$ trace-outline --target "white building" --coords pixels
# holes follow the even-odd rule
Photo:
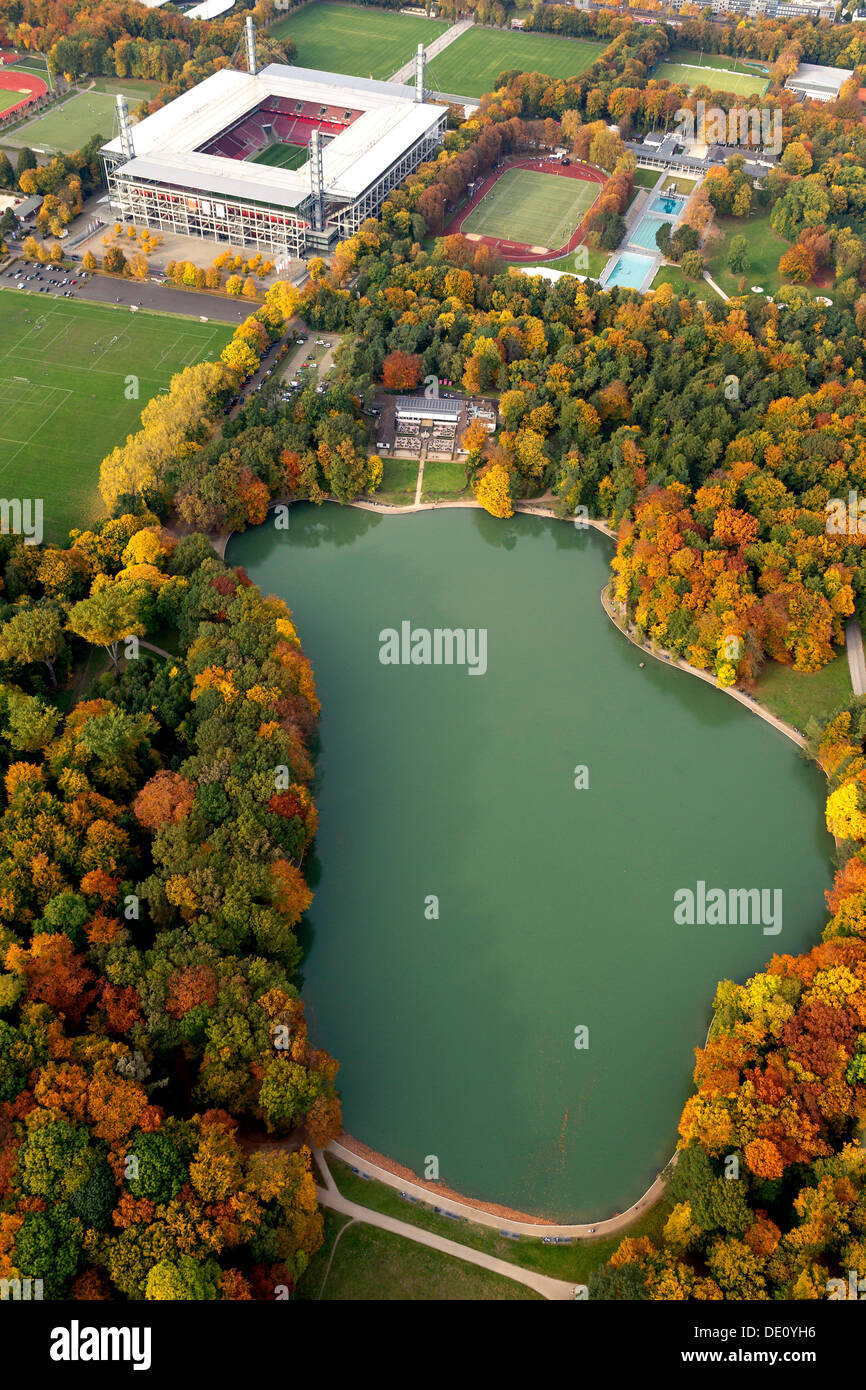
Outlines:
[[[281,257],[328,251],[338,239],[353,234],[365,219],[377,214],[388,193],[436,152],[446,129],[447,109],[423,101],[423,89],[279,64],[273,64],[256,73],[222,69],[105,145],[101,153],[113,216],[140,226],[260,249]],[[291,147],[297,168],[259,160],[266,149],[282,159],[281,146]]]
[[[853,70],[819,65],[800,63],[796,72],[785,83],[786,88],[805,98],[827,102],[837,100],[843,84],[853,76]]]

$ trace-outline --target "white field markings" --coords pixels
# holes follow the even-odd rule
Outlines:
[[[11,446],[11,453],[0,447],[0,474],[9,469],[24,448],[36,442],[51,420],[73,397],[83,395],[83,388],[50,386],[28,380],[20,372],[8,377],[0,376],[0,404],[5,428],[15,430],[16,419],[22,410],[27,421],[27,438],[21,439],[12,434],[0,433],[0,446]],[[82,318],[68,305],[55,304],[46,307],[21,338],[0,355],[0,361],[5,361],[15,354],[15,365],[45,366],[48,348],[65,342],[76,320],[81,324]],[[140,397],[136,403],[140,409],[168,383],[173,373],[197,360],[205,360],[208,348],[220,334],[215,326],[205,336],[181,330],[164,348],[153,368],[157,370],[169,355],[178,363],[166,373],[139,376]],[[125,349],[129,352],[123,367],[128,368],[142,348],[129,339],[129,327],[118,333],[107,333],[95,342],[101,346],[93,361],[80,364],[68,361],[52,363],[65,371],[116,378],[121,389],[128,371],[102,368],[96,364]],[[36,419],[38,404],[46,402],[54,393],[60,398],[49,410]],[[127,400],[120,388],[118,398],[118,413]],[[46,326],[55,328],[50,337],[45,332]],[[69,349],[80,353],[80,348],[71,343]]]
[[[475,210],[495,215],[504,204],[510,210],[504,214],[503,226],[508,227],[509,231],[483,232],[477,224],[471,229],[481,231],[482,235],[493,235],[521,242],[532,241],[539,242],[543,237],[546,244],[557,245],[569,238],[582,217],[598,196],[597,191],[589,197],[584,190],[596,187],[577,180],[577,192],[568,192],[568,203],[564,197],[556,200],[562,204],[562,215],[552,228],[542,233],[537,226],[531,228],[521,223],[516,227],[511,221],[511,206],[514,196],[509,180],[504,180],[494,186]],[[532,209],[521,209],[520,218]],[[552,193],[552,188],[548,184],[546,190],[549,197]],[[566,180],[551,175],[564,184]]]

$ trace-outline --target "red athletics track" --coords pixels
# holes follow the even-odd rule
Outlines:
[[[464,221],[508,169],[525,168],[602,185],[606,183],[609,176],[594,166],[573,162],[566,168],[558,161],[535,157],[503,161],[503,166],[486,178],[471,200],[445,228],[444,236],[460,232]],[[472,234],[481,243],[491,246],[506,260],[514,262],[522,261],[541,262],[550,259],[555,259],[572,251],[579,245],[583,235],[583,218],[566,244],[558,249],[549,249],[541,254],[532,253],[531,244],[514,242],[478,234]]]
[[[4,117],[8,117],[12,113],[18,111],[46,93],[48,89],[45,81],[31,73],[16,71],[0,72],[0,90],[6,91],[21,92],[21,100],[0,113]],[[3,55],[3,63],[14,61],[15,55]]]

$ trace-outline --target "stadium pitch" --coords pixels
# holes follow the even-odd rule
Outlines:
[[[730,92],[744,97],[763,96],[770,84],[767,77],[739,65],[730,68],[725,65],[737,61],[724,57],[693,54],[687,51],[680,53],[673,51],[669,61],[660,62],[651,74],[653,79],[667,80],[690,91],[701,85],[707,85],[711,91]]]
[[[0,497],[43,499],[45,539],[63,543],[70,527],[84,528],[104,511],[97,490],[100,460],[139,427],[141,412],[148,400],[168,386],[171,376],[188,364],[217,358],[232,332],[231,326],[142,311],[136,313],[78,300],[69,301],[0,289]]]
[[[306,162],[309,157],[308,147],[275,141],[252,156],[249,162],[253,162],[288,169],[296,169]]]
[[[595,201],[600,191],[600,184],[526,168],[513,168],[506,170],[484,197],[462,222],[461,230],[464,235],[474,234],[499,240],[521,243],[532,249],[558,249],[566,245],[585,214]]]

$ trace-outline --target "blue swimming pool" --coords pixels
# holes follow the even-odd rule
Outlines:
[[[665,223],[670,226],[668,219],[648,215],[643,217],[629,235],[628,239],[629,245],[635,245],[653,252],[658,250],[656,239],[656,234],[659,228]]]
[[[651,257],[629,252],[622,252],[618,257],[611,272],[604,278],[604,288],[622,287],[638,289],[642,288],[653,266],[653,261]]]
[[[668,216],[678,216],[688,199],[681,196],[672,194],[662,194],[654,198],[650,206],[651,212],[664,214]]]

